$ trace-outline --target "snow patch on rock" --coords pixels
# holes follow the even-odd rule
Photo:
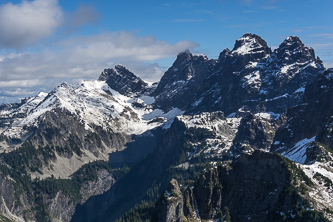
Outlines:
[[[306,154],[306,149],[310,146],[312,142],[314,142],[316,137],[309,138],[311,139],[306,138],[298,142],[294,147],[287,151],[282,153],[282,155],[293,161],[298,163],[303,164],[305,163],[307,157]]]

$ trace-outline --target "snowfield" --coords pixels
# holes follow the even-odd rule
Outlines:
[[[287,151],[282,153],[284,156],[293,161],[298,163],[303,164],[305,163],[307,157],[306,154],[306,149],[310,146],[312,142],[314,142],[316,137],[313,137],[309,139],[306,138],[300,141],[292,148]]]
[[[174,118],[179,115],[183,114],[183,111],[175,108],[166,113],[158,109],[153,110],[151,104],[154,103],[154,98],[147,95],[135,96],[127,97],[112,89],[103,81],[96,80],[94,81],[82,81],[79,85],[74,85],[63,83],[48,94],[44,93],[40,93],[35,97],[30,98],[27,102],[17,109],[3,111],[0,115],[2,117],[12,117],[16,114],[22,114],[21,117],[15,118],[14,122],[0,130],[7,136],[13,138],[19,138],[23,141],[29,137],[25,128],[32,126],[38,127],[41,117],[48,112],[55,112],[56,108],[66,110],[77,116],[84,125],[87,131],[93,131],[94,126],[99,126],[106,130],[111,129],[115,132],[138,135],[159,126],[164,122],[156,121],[151,122],[154,118],[159,117],[165,118],[165,122]],[[140,104],[139,108],[136,104]]]
[[[333,171],[332,167],[333,165],[333,158],[332,154],[328,152],[329,160],[324,162],[316,161],[311,163],[305,164],[306,157],[306,149],[311,146],[314,141],[315,141],[315,137],[311,137],[313,138],[307,139],[307,138],[300,141],[291,149],[287,152],[281,153],[286,157],[291,160],[297,163],[297,164],[311,180],[315,185],[307,195],[313,200],[314,208],[325,211],[327,207],[333,209]],[[328,219],[333,220],[333,217]]]

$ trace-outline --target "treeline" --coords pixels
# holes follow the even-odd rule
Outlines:
[[[7,153],[2,153],[0,156],[1,161],[12,169],[19,172],[23,173],[27,170],[34,172],[38,172],[42,174],[40,170],[42,166],[47,164],[51,160],[55,160],[56,156],[54,150],[50,146],[40,147],[37,149],[29,142],[24,142],[19,148],[11,152]]]

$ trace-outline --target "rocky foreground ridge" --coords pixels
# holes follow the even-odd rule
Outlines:
[[[180,53],[158,83],[150,85],[121,65],[103,71],[97,81],[84,81],[77,85],[62,84],[49,93],[40,93],[17,104],[0,104],[0,220],[15,221],[207,221],[323,221],[333,220],[333,158],[332,154],[333,108],[333,70],[325,68],[313,49],[305,46],[297,36],[288,37],[273,51],[260,36],[248,33],[237,40],[232,50],[224,49],[218,59],[210,59],[203,55],[194,55],[187,51]]]

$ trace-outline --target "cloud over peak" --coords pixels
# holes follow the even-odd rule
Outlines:
[[[81,37],[73,38],[62,43],[65,52],[69,54],[72,61],[80,60],[80,61],[84,60],[91,63],[109,60],[109,61],[113,60],[126,59],[132,61],[142,61],[146,62],[177,55],[181,51],[198,47],[197,43],[189,41],[181,41],[175,44],[171,44],[165,41],[159,41],[154,36],[138,37],[134,33],[130,32],[121,31],[119,32],[107,32],[87,37]]]
[[[129,32],[122,31],[118,32],[105,32],[97,35],[85,36],[72,36],[65,40],[59,40],[54,46],[57,50],[54,51],[46,49],[33,52],[13,53],[0,56],[0,87],[7,89],[0,92],[0,100],[6,101],[5,97],[14,96],[26,97],[31,92],[39,92],[42,88],[48,92],[54,87],[62,82],[76,83],[80,80],[84,79],[88,80],[97,79],[100,73],[105,68],[111,67],[119,63],[124,65],[144,79],[150,82],[153,82],[159,79],[163,73],[162,69],[154,61],[167,58],[175,58],[178,53],[187,49],[193,49],[199,46],[197,43],[189,41],[182,41],[172,44],[165,41],[158,40],[153,36],[148,36],[138,37],[135,33]]]

